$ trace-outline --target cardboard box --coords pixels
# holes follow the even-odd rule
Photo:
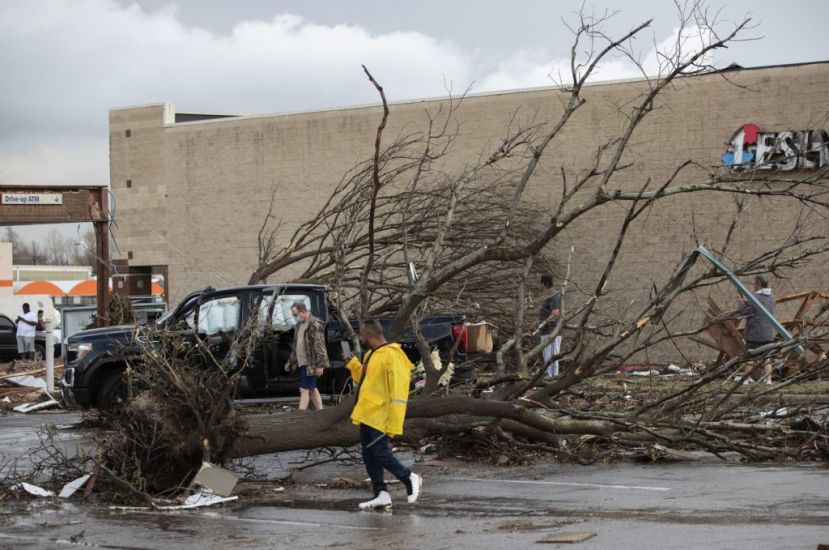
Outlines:
[[[489,353],[493,351],[492,325],[484,322],[474,324],[468,323],[465,326],[467,334],[467,353]]]

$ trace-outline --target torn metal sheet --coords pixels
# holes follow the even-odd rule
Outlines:
[[[60,404],[56,401],[52,400],[38,403],[28,404],[23,404],[13,408],[14,412],[27,413],[51,407]]]
[[[56,400],[44,389],[43,392],[48,398],[47,400],[42,402],[36,403],[27,403],[19,405],[13,408],[14,412],[27,413],[51,407],[59,404],[60,403]]]
[[[20,376],[14,376],[6,378],[6,381],[19,386],[39,388],[45,391],[47,387],[46,381],[42,378],[37,378],[30,375],[24,375]]]
[[[88,481],[92,474],[87,474],[83,476],[64,485],[58,496],[61,498],[69,498]]]

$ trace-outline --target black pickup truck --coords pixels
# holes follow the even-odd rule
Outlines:
[[[342,342],[346,340],[342,325],[330,315],[325,288],[319,285],[285,284],[236,287],[217,290],[210,288],[189,295],[156,322],[158,330],[194,346],[196,337],[208,345],[216,357],[228,352],[228,335],[253,324],[263,333],[262,343],[242,375],[237,397],[262,397],[297,392],[299,379],[297,373],[287,373],[284,368],[292,349],[294,322],[290,310],[292,303],[302,301],[314,315],[325,323],[328,353],[332,366],[319,381],[321,392],[338,393],[349,380],[342,358]],[[111,407],[123,397],[126,388],[122,376],[128,362],[140,360],[140,347],[134,343],[136,326],[118,326],[81,331],[68,338],[64,350],[64,374],[61,385],[65,402],[85,408],[96,406],[103,408]],[[449,351],[463,327],[465,317],[461,315],[442,315],[423,318],[420,329],[429,343],[443,352]],[[420,360],[411,334],[404,334],[398,341],[414,363]]]

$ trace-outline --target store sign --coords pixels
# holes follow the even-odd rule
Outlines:
[[[0,204],[5,205],[62,205],[62,193],[3,193],[0,200]]]
[[[829,165],[829,133],[825,130],[789,130],[777,132],[763,131],[757,124],[746,124],[734,134],[721,158],[724,165],[731,170],[739,171],[753,169],[788,171],[798,169],[815,169]]]

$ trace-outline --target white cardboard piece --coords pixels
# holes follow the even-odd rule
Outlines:
[[[71,497],[74,493],[84,485],[91,476],[89,473],[83,476],[64,485],[58,496],[61,498],[67,498]]]
[[[34,485],[25,482],[21,482],[20,486],[28,493],[35,496],[46,497],[53,497],[55,496],[54,492],[50,491]]]

